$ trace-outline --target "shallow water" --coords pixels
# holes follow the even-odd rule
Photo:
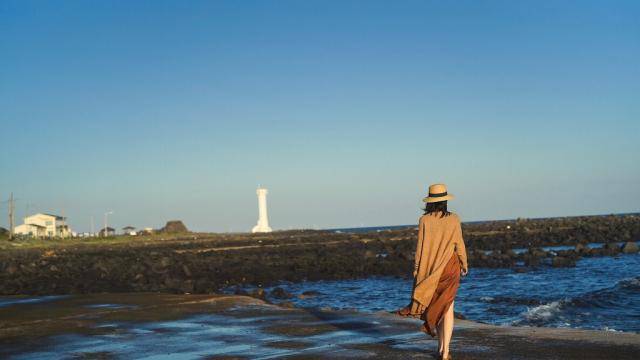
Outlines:
[[[63,295],[47,295],[49,296],[23,297],[17,297],[13,296],[9,297],[0,297],[0,308],[5,307],[16,305],[27,304],[35,304],[62,299],[69,296]]]
[[[241,323],[232,318],[215,315],[199,315],[176,321],[140,323],[113,323],[103,324],[98,327],[114,329],[112,334],[97,336],[85,336],[70,334],[57,336],[49,340],[53,345],[41,350],[14,355],[13,359],[56,359],[61,354],[89,355],[98,357],[102,354],[122,358],[136,358],[145,353],[144,359],[192,359],[219,355],[240,354],[269,358],[289,354],[288,350],[256,345],[260,343],[268,344],[273,341],[284,341],[286,337],[264,333],[253,323]]]
[[[33,344],[33,339],[12,344],[7,348],[0,347],[0,358],[32,360],[51,359],[180,359],[229,358],[273,359],[296,355],[306,358],[317,358],[327,354],[335,354],[327,357],[346,358],[356,356],[367,356],[377,343],[384,344],[386,353],[394,353],[394,349],[422,351],[428,346],[435,347],[435,340],[429,339],[419,331],[417,324],[408,323],[398,324],[391,320],[359,313],[332,313],[313,311],[295,311],[263,304],[244,304],[221,308],[201,307],[203,313],[194,315],[185,311],[185,316],[170,320],[134,321],[117,321],[109,318],[109,312],[93,313],[91,320],[80,327],[62,328],[56,333]],[[94,309],[119,309],[122,317],[127,318],[129,313],[134,319],[139,312],[128,311],[154,312],[154,308],[172,306],[159,301],[151,305],[135,306],[131,304],[91,303],[83,307]],[[29,311],[38,311],[37,306],[26,304],[15,304],[16,310]],[[66,307],[65,301],[47,300],[51,301],[40,306]],[[147,301],[163,295],[153,294],[141,294],[135,298]],[[73,314],[77,319],[88,318],[80,310]],[[196,304],[188,295],[184,295],[185,304]],[[100,300],[100,296],[94,296],[94,301]],[[39,321],[49,321],[45,318]]]
[[[575,268],[561,268],[541,267],[525,273],[518,273],[511,269],[471,269],[469,275],[463,279],[456,300],[456,310],[469,319],[493,324],[583,328],[616,331],[640,332],[640,253],[614,257],[597,257],[580,259]],[[367,312],[384,310],[391,311],[406,306],[410,297],[412,280],[393,277],[374,277],[366,279],[293,283],[283,283],[278,285],[296,296],[288,300],[301,307],[325,307],[335,309],[354,309]],[[302,298],[298,296],[306,291],[316,291],[321,294]],[[269,293],[275,286],[265,289]]]

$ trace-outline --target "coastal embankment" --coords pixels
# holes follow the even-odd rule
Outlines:
[[[121,237],[101,239],[67,239],[2,241],[0,256],[0,295],[39,295],[94,293],[155,292],[210,294],[231,286],[255,285],[264,286],[282,281],[290,281],[362,278],[372,276],[410,276],[415,251],[416,227],[410,226],[391,230],[362,232],[316,231],[312,230],[280,231],[267,234],[217,234],[187,233],[175,235],[160,234],[148,237]],[[470,267],[511,268],[522,271],[538,267],[556,267],[573,266],[580,257],[607,256],[637,252],[640,238],[640,214],[492,221],[462,224],[468,251]],[[559,247],[554,250],[542,247]]]
[[[436,359],[437,340],[419,331],[420,320],[402,318],[385,312],[363,314],[358,312],[292,308],[273,305],[251,297],[231,295],[116,294],[54,296],[31,298],[13,296],[0,298],[0,357],[14,359],[55,358],[104,359],[120,358],[131,359],[155,357],[189,359],[268,359],[272,358],[305,359],[343,358]],[[484,359],[636,359],[640,349],[640,334],[586,330],[525,327],[494,326],[456,318],[452,354],[455,359],[475,360]]]

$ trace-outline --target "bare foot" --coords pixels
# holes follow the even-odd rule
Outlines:
[[[408,306],[396,311],[396,315],[397,314],[401,316],[408,316],[412,313],[411,312],[410,306]]]
[[[432,337],[436,337],[436,334],[431,332],[427,328],[425,324],[423,324],[420,329],[420,331],[424,332],[424,333],[428,334]]]

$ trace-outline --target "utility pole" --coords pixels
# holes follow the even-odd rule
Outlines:
[[[107,237],[108,235],[108,226],[107,218],[108,220],[108,215],[113,214],[113,211],[109,211],[104,214],[104,237]]]
[[[9,240],[12,240],[14,238],[15,220],[15,201],[19,199],[14,199],[13,192],[11,192],[10,197],[9,199],[4,201],[0,201],[0,203],[6,203],[8,204],[9,232]]]
[[[13,193],[12,191],[10,196],[9,203],[9,222],[10,226],[9,233],[9,240],[13,240],[14,228],[14,206],[15,208],[14,201]]]

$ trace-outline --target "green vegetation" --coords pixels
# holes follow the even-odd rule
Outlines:
[[[138,245],[142,246],[159,242],[165,243],[180,240],[192,240],[201,237],[206,237],[206,234],[184,233],[166,234],[168,233],[159,233],[150,235],[136,236],[122,235],[106,237],[90,237],[46,238],[18,237],[10,241],[7,234],[0,235],[0,250],[25,249],[43,249],[89,247],[114,246],[123,245],[125,246]]]

